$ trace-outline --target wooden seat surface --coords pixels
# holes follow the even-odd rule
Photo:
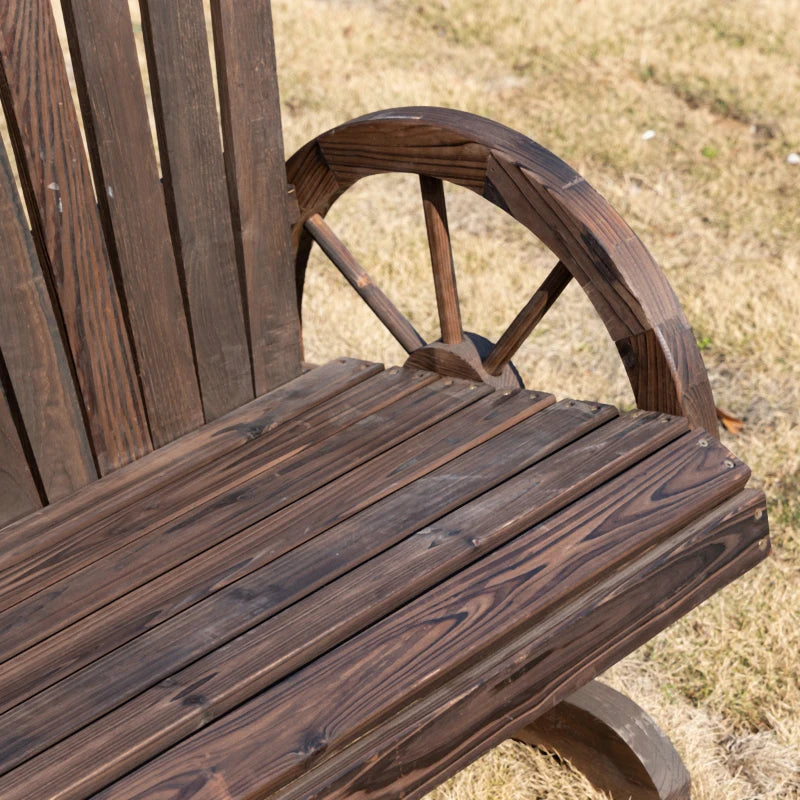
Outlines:
[[[763,493],[743,489],[750,471],[711,436],[689,429],[685,419],[641,410],[620,414],[611,406],[555,398],[533,390],[505,391],[420,371],[342,359],[316,369],[73,495],[0,531],[0,792],[2,798],[89,797],[336,797],[368,788],[374,797],[423,792],[431,775],[456,768],[518,727],[523,714],[536,714],[641,642],[761,558]]]

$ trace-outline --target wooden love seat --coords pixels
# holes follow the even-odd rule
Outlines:
[[[599,673],[760,560],[769,550],[764,494],[746,487],[750,470],[718,441],[710,389],[690,328],[658,268],[629,228],[574,171],[527,138],[478,117],[436,109],[401,109],[372,115],[322,135],[284,164],[267,0],[212,0],[222,147],[202,2],[141,2],[160,161],[156,164],[127,0],[64,0],[63,8],[89,155],[88,161],[49,1],[6,0],[0,19],[0,90],[17,173],[0,150],[0,630],[0,798],[417,798],[506,737],[556,746],[617,797],[688,798],[688,777],[670,743],[634,705],[592,681]],[[441,322],[441,338],[428,344],[375,284],[325,222],[327,210],[355,180],[379,172],[419,173]],[[495,344],[461,329],[442,182],[462,184],[510,213],[554,250],[558,264]],[[515,350],[573,277],[584,287],[621,353],[640,408],[625,412],[591,400],[556,399],[543,387],[523,388],[511,362]],[[299,309],[306,258],[315,240],[410,354],[405,365],[389,368],[348,356],[314,368],[302,362]]]

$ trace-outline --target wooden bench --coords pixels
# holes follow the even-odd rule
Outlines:
[[[63,7],[89,155],[88,161],[49,0],[8,0],[0,17],[0,89],[26,212],[4,147],[0,159],[0,798],[323,798],[420,796],[506,737],[556,746],[616,797],[688,798],[688,777],[671,745],[639,709],[592,678],[767,555],[765,496],[746,486],[750,471],[717,440],[713,400],[693,335],[669,286],[641,243],[612,209],[571,168],[520,134],[474,116],[438,109],[399,109],[362,118],[321,136],[284,163],[268,0],[211,0],[220,113],[218,118],[202,1],[141,3],[160,159],[157,165],[127,0],[64,0]],[[442,337],[428,344],[374,283],[323,219],[333,203],[358,179],[382,171],[420,174]],[[555,253],[556,267],[495,344],[461,329],[442,182],[464,185],[514,216]],[[629,412],[522,388],[510,358],[573,277],[583,286],[621,353],[640,409]],[[388,368],[349,356],[312,369],[302,362],[299,304],[308,253],[315,240],[410,354],[406,365]]]

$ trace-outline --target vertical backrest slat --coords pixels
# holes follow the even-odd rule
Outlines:
[[[256,394],[260,394],[300,373],[301,352],[298,307],[291,254],[286,180],[272,26],[268,0],[211,0],[227,174],[240,248],[241,268],[245,276],[248,316]]]
[[[205,419],[209,421],[253,398],[253,385],[242,298],[218,122],[204,10],[202,0],[142,0],[142,15],[165,190],[171,214],[176,255],[184,275]]]
[[[96,473],[71,372],[45,282],[22,209],[4,146],[0,145],[0,305],[0,352],[45,492],[50,501],[66,496],[95,478]]]
[[[58,299],[73,363],[88,414],[92,443],[100,470],[105,473],[152,450],[136,373],[113,277],[105,249],[90,176],[52,10],[48,0],[7,0],[0,15],[0,88],[20,166],[20,175],[39,249],[47,263]]]
[[[109,249],[117,260],[139,368],[153,443],[157,447],[204,423],[188,324],[170,234],[163,192],[154,151],[129,8],[127,0],[63,0],[64,13],[100,206],[103,213]]]
[[[3,368],[0,363],[0,452],[2,456],[0,460],[0,527],[40,507],[42,503],[24,452],[5,391],[2,379]]]

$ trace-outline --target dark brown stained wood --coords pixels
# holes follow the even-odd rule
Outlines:
[[[6,566],[0,576],[0,608],[6,608],[118,549],[167,526],[186,528],[189,518],[235,520],[245,506],[234,507],[247,483],[262,482],[259,476],[269,469],[282,471],[288,459],[297,467],[306,464],[309,454],[304,452],[311,446],[311,453],[324,454],[330,451],[330,438],[336,434],[346,434],[347,428],[433,382],[436,376],[393,368],[340,394],[277,428],[271,435],[253,440],[217,458],[205,470],[189,471],[143,497],[141,502],[122,508],[74,532],[47,549],[33,549],[25,560]],[[257,501],[248,505],[250,514],[258,512]],[[353,446],[353,431],[343,439]],[[272,486],[263,486],[255,492],[271,491]],[[379,420],[374,418],[368,427],[375,428]],[[253,497],[250,490],[243,497]]]
[[[653,549],[698,514],[732,495],[745,481],[749,470],[741,465],[730,470],[720,465],[727,451],[718,446],[698,447],[698,436],[686,436],[618,477],[405,606],[175,747],[164,757],[155,759],[100,797],[148,797],[167,786],[190,797],[205,784],[206,769],[211,767],[233,797],[266,796],[310,768],[323,756],[330,758],[448,680],[460,680],[463,673],[546,615],[547,622],[560,619],[559,607],[628,564],[635,554]],[[210,670],[179,691],[205,697],[216,674]],[[599,645],[603,646],[615,630],[629,632],[629,621],[618,608]],[[592,652],[599,644],[595,634],[578,638],[578,647]],[[645,602],[650,609],[664,601],[647,587]],[[407,583],[409,572],[399,568],[400,578]],[[689,575],[703,574],[695,562]],[[539,652],[540,661],[553,649],[549,648]],[[314,615],[327,606],[315,604]],[[548,677],[561,674],[551,666]],[[440,705],[453,701],[453,692]],[[295,633],[308,641],[306,631]],[[566,663],[580,665],[578,657]],[[675,572],[686,580],[685,570]],[[707,478],[714,488],[707,492]]]
[[[539,288],[501,336],[492,350],[482,363],[489,374],[499,375],[505,365],[509,363],[518,349],[535,328],[572,278],[572,273],[559,261]]]
[[[163,448],[97,482],[93,483],[62,501],[0,530],[0,574],[39,551],[44,551],[109,517],[165,485],[204,467],[212,460],[285,424],[292,419],[379,372],[381,365],[352,359],[339,359],[308,372],[268,394]]]
[[[379,500],[448,458],[443,447],[456,427],[447,422],[434,440],[424,436],[403,465],[392,452],[367,464],[384,479],[360,498],[353,489],[364,482],[365,469],[330,492],[319,490],[314,501],[288,519],[276,519],[259,539],[248,535],[201,558],[206,573],[201,584],[192,586],[192,574],[200,564],[189,564],[144,587],[138,598],[129,595],[121,601],[117,620],[107,607],[95,615],[94,636],[81,625],[73,626],[79,637],[85,632],[87,655],[94,645],[94,658],[118,645],[118,622],[153,627],[181,610],[179,594],[165,594],[170,582],[188,592],[184,607],[213,588],[222,591],[116,651],[0,719],[1,738],[26,738],[27,720],[38,719],[38,725],[58,707],[54,728],[34,735],[28,746],[73,731],[79,718],[87,722],[102,713],[104,705],[113,698],[116,704],[187,664],[324,585],[414,530],[418,526],[477,494],[485,486],[474,479],[476,465],[486,461],[472,457],[456,473],[467,478],[459,483],[445,470],[410,486],[407,501],[421,503],[420,517],[409,514],[397,491],[383,506],[384,515],[371,512],[366,520],[350,522],[300,548],[304,541],[331,524],[324,511],[311,518],[303,512],[348,491],[355,496],[357,510]],[[495,397],[479,402],[487,421],[499,414],[505,428],[512,420],[541,406],[541,401],[520,396],[498,405]],[[28,650],[20,659],[4,663],[2,694],[12,705],[25,698],[15,692],[27,679],[25,673],[34,663]],[[40,649],[44,659],[58,652],[60,661],[74,652],[75,639],[66,635],[53,637]],[[582,416],[598,425],[611,411],[607,408],[598,409],[563,410],[563,415],[576,421]],[[541,446],[530,456],[519,448],[524,463],[559,446],[548,439],[546,426],[537,426]],[[393,527],[390,536],[381,533],[380,520],[394,508],[406,515],[401,528]],[[515,470],[494,455],[488,481],[494,484]],[[225,589],[225,585],[284,552],[288,553],[271,566]],[[425,442],[437,452],[435,460],[416,469]],[[444,482],[453,488],[440,505],[429,490]],[[345,518],[352,513],[341,500],[333,513]],[[510,448],[508,436],[493,449],[499,454]],[[470,412],[458,415],[462,426],[469,423]],[[460,453],[472,442],[463,434],[464,444],[455,451]],[[158,660],[150,657],[155,651],[163,654]],[[44,716],[37,715],[33,707],[41,708]],[[356,620],[347,615],[351,629]],[[95,698],[86,703],[88,692]]]
[[[458,493],[433,492],[453,470],[441,470],[429,478],[427,474],[475,447],[468,462],[476,466],[484,452],[491,458],[491,451],[479,446],[553,401],[551,396],[522,392],[506,396],[499,394],[487,396],[302,499],[263,521],[67,628],[4,664],[0,680],[0,713],[111,650],[178,613],[201,597],[226,586],[294,548],[275,568],[283,581],[299,597],[314,590],[310,577],[301,573],[292,585],[290,563],[307,564],[308,557],[300,555],[299,545],[338,524],[335,540],[325,535],[325,555],[358,539],[358,520],[340,524],[371,505],[370,518],[380,521],[375,504],[382,506],[384,517],[395,519],[405,496],[419,509],[415,524],[421,524],[472,498],[484,489],[504,479],[535,456],[525,451],[525,461],[492,459],[479,483],[468,471],[458,481],[446,479]],[[493,447],[508,447],[516,440],[503,435]],[[610,411],[603,408],[604,413],[592,413],[590,417],[598,422]],[[367,558],[366,542],[360,557]],[[399,492],[414,481],[414,488]],[[391,493],[391,501],[380,502]]]
[[[299,150],[289,161],[288,170],[297,193],[302,217],[325,213],[342,193],[363,177],[384,172],[414,172],[466,186],[512,215],[542,240],[578,280],[613,339],[625,350],[632,387],[642,395],[641,405],[673,414],[677,409],[696,426],[717,432],[712,394],[699,352],[688,334],[688,324],[668,283],[638,238],[611,207],[584,179],[557,157],[523,135],[475,115],[450,110],[420,107],[387,110],[366,116],[329,131]],[[297,283],[302,286],[307,250],[300,238],[296,256]],[[647,337],[659,353],[653,357],[642,344],[640,336]],[[321,161],[329,167],[330,180],[321,175]],[[307,176],[314,186],[306,188],[303,183]],[[312,157],[316,147],[321,158]]]
[[[292,261],[286,178],[271,17],[268,0],[211,0],[227,174],[236,232],[239,237],[241,267],[245,279],[249,330],[256,394],[261,394],[295,377],[300,372],[301,352],[298,303]]]
[[[20,174],[37,243],[56,291],[70,351],[86,411],[93,449],[102,475],[152,450],[134,362],[100,225],[91,180],[52,10],[49,0],[14,0],[4,3],[0,21],[0,91],[20,164]]]
[[[116,260],[124,291],[126,311],[132,332],[152,440],[157,448],[203,424],[203,415],[183,299],[171,241],[163,190],[157,167],[127,0],[105,0],[102,4],[86,0],[65,0],[63,7],[77,85],[81,101],[100,208],[103,213],[109,248]]]
[[[648,714],[625,695],[598,681],[592,681],[560,702],[553,708],[513,734],[515,740],[556,751],[589,779],[595,787],[610,794],[614,798],[640,798],[644,800],[690,800],[690,777],[679,755],[672,744]]]
[[[50,585],[25,599],[0,614],[0,652],[9,657],[225,539],[234,532],[259,521],[317,488],[480,397],[484,392],[482,386],[470,393],[452,391],[441,385],[423,386],[419,390],[366,417],[322,442],[304,448],[293,458],[269,462],[259,470],[248,472],[248,481],[238,478],[234,486],[204,502],[195,503],[186,512],[143,534],[136,528],[125,530],[128,543],[115,549],[103,558]],[[65,572],[59,565],[49,570],[53,575]],[[37,587],[36,581],[25,585],[28,592]],[[116,536],[117,530],[112,526],[106,536]]]
[[[3,456],[0,460],[0,528],[4,524],[40,507],[42,502],[29,466],[11,413],[5,388],[2,383],[4,369],[0,355],[0,452]]]
[[[334,233],[320,215],[314,215],[305,222],[306,228],[323,251],[387,329],[409,354],[426,344],[408,320],[374,282],[344,244]]]
[[[526,631],[363,738],[339,755],[320,764],[274,796],[283,800],[309,800],[324,785],[326,800],[337,800],[365,793],[376,800],[394,800],[397,796],[419,798],[537,716],[762,559],[765,553],[758,540],[767,533],[762,492],[744,491],[568,603],[552,615],[531,625]],[[654,601],[652,587],[658,586],[667,600]],[[581,658],[581,651],[593,651],[589,657]]]
[[[390,511],[393,495],[365,519],[354,518],[331,540],[334,531],[312,542],[305,557],[293,550],[257,583],[255,575],[238,585],[238,592],[223,604],[224,591],[152,633],[186,663],[204,652],[184,652],[194,639],[207,652],[211,633],[230,638],[229,626],[241,626],[244,618],[251,624],[279,599],[274,575],[280,575],[281,592],[297,595],[297,585],[310,578],[320,585],[349,569],[349,574],[212,655],[147,694],[45,757],[46,761],[69,753],[96,764],[110,758],[116,771],[135,756],[115,746],[109,732],[116,729],[132,743],[131,721],[142,732],[164,726],[172,718],[172,737],[195,728],[196,713],[215,716],[392,609],[514,535],[532,521],[540,519],[634,461],[686,428],[676,419],[668,425],[651,415],[612,423],[574,445],[583,466],[569,471],[565,459],[557,454],[554,472],[543,462],[539,480],[527,496],[499,489],[515,501],[507,515],[495,513],[472,521],[463,507],[436,525],[461,534],[440,536],[426,529],[355,570],[361,561],[400,539],[436,511],[435,499],[415,484],[410,487],[429,508],[419,520],[413,512],[414,497],[395,504],[403,519]],[[13,712],[0,718],[12,747],[16,735],[28,749],[41,738],[73,730],[110,697],[129,696],[132,686],[153,683],[156,661],[146,665],[134,653],[145,645],[141,639],[25,704],[27,715],[41,721],[57,710],[46,732],[29,730],[24,714]],[[451,465],[431,475],[431,484],[452,487],[475,479],[476,465],[503,461],[503,455],[526,459],[522,441],[542,447],[532,460],[558,448],[559,443],[548,436],[554,417],[585,421],[577,430],[606,419],[610,410],[563,405],[546,410],[525,421],[528,437],[512,430],[485,445],[495,450],[494,459],[470,450],[454,474],[448,475]],[[184,722],[176,729],[174,698],[180,687],[203,685],[203,702],[186,710]],[[102,677],[90,700],[85,676],[93,673]],[[390,537],[381,531],[379,519],[394,519]],[[478,542],[470,539],[470,530],[492,530]],[[237,608],[237,599],[251,604],[248,614]],[[551,424],[535,426],[537,419],[550,415]],[[92,751],[76,750],[76,741],[88,744]],[[74,708],[76,692],[83,692],[83,702]],[[164,651],[151,641],[148,650]],[[647,442],[656,427],[656,442]],[[609,447],[597,447],[604,439]]]
[[[26,223],[4,147],[0,144],[0,284],[0,358],[5,365],[25,432],[36,462],[38,472],[48,499],[56,500],[69,494],[97,477],[72,376],[46,286]]]
[[[205,419],[210,421],[253,398],[253,382],[245,327],[244,314],[214,93],[203,4],[202,0],[145,0],[141,6],[159,141],[159,149],[177,259],[185,278],[190,319]]]
[[[420,182],[426,226],[433,271],[434,283],[441,329],[441,341],[446,344],[458,344],[463,338],[452,251],[448,226],[443,181],[420,174]]]

